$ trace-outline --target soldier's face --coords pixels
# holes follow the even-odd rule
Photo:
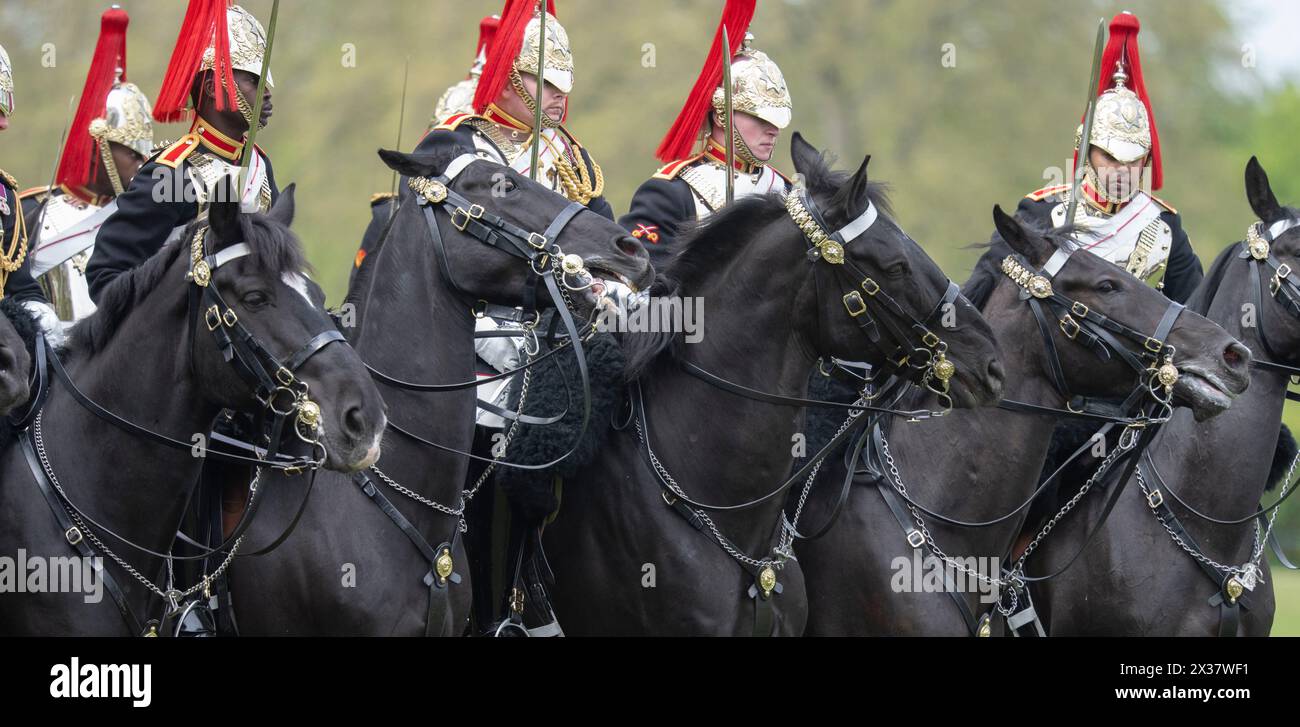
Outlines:
[[[735,112],[733,116],[736,129],[757,160],[765,162],[770,161],[775,151],[775,146],[780,134],[780,129],[771,123],[750,114],[742,112]],[[724,125],[724,119],[717,119],[715,123],[715,140],[724,145],[726,140],[723,131]]]
[[[234,70],[233,74],[237,85],[250,106],[254,106],[257,93],[258,75],[240,70]],[[273,114],[272,93],[269,85],[264,88],[263,95],[263,105],[261,111],[260,125],[265,126]]]
[[[1140,186],[1146,162],[1146,156],[1129,163],[1120,162],[1105,150],[1092,146],[1090,150],[1089,161],[1096,172],[1103,191],[1110,200],[1128,200]]]
[[[145,161],[140,155],[131,149],[115,142],[110,142],[111,155],[118,172],[119,177],[124,187],[129,187],[132,180]]]
[[[547,81],[544,85],[542,100],[542,110],[552,121],[561,122],[564,116],[567,102],[567,95]],[[502,95],[497,104],[501,109],[511,116],[521,121],[531,124],[532,113],[511,86],[507,85],[503,90]],[[522,84],[531,96],[536,97],[536,78],[525,74],[521,76]]]

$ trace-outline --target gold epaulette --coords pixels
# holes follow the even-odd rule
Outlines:
[[[379,192],[377,193],[373,193],[370,198],[370,204],[372,207],[381,203],[397,198],[397,194],[390,192]]]
[[[1026,198],[1036,201],[1041,201],[1049,197],[1069,190],[1070,185],[1054,185],[1037,190],[1026,195]]]
[[[1151,195],[1152,199],[1163,208],[1167,211],[1174,214],[1178,214],[1177,210],[1170,205],[1162,199]]]
[[[0,180],[2,180],[11,188],[17,191],[18,187],[18,182],[13,176],[1,169],[0,170]]]
[[[683,171],[693,163],[703,157],[703,153],[688,158],[674,161],[667,164],[660,168],[652,177],[656,179],[671,180],[676,178]]]
[[[187,134],[159,154],[155,159],[156,163],[175,169],[196,150],[200,147],[200,137],[195,134]]]
[[[463,123],[472,119],[483,119],[484,117],[473,114],[460,113],[449,116],[440,123],[433,127],[432,131],[441,130],[454,130]]]

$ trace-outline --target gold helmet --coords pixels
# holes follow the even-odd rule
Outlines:
[[[572,92],[574,78],[573,58],[567,32],[553,15],[548,12],[545,16],[546,38],[546,60],[543,78],[566,95]],[[521,75],[536,77],[539,60],[541,17],[535,14],[525,27],[522,46],[513,63],[513,69]]]
[[[475,59],[466,78],[447,89],[437,102],[431,126],[436,125],[455,114],[474,114],[473,101],[479,79],[485,66],[490,44],[496,33],[500,22],[500,17],[496,15],[484,17],[480,22],[480,30]]]
[[[1143,159],[1152,149],[1151,125],[1145,105],[1136,93],[1125,85],[1128,78],[1120,62],[1112,78],[1114,86],[1103,93],[1097,102],[1090,137],[1090,144],[1104,150],[1118,161],[1127,164]],[[1081,125],[1076,132],[1076,137],[1082,135]]]
[[[97,141],[118,143],[131,149],[146,159],[151,155],[154,143],[150,101],[136,85],[131,83],[117,82],[107,96],[104,116],[90,121],[89,132]]]
[[[12,115],[14,108],[14,83],[12,66],[8,55],[4,48],[0,45],[0,111],[7,116]]]
[[[763,52],[752,48],[753,35],[746,32],[743,44],[732,59],[732,87],[733,111],[746,113],[768,122],[780,129],[787,128],[792,116],[792,99],[780,68]],[[725,91],[720,85],[713,93],[712,106],[720,115],[725,113]]]
[[[234,84],[232,72],[237,69],[260,77],[267,44],[266,34],[260,22],[246,10],[225,0],[189,0],[189,6],[153,110],[155,119],[162,122],[176,122],[190,117],[190,93],[195,77],[205,71],[214,70],[218,82],[217,109],[224,109],[234,104],[252,126],[253,108]],[[265,80],[268,87],[275,85],[268,69]],[[217,59],[218,51],[229,58]]]
[[[267,43],[266,33],[260,22],[250,13],[238,5],[231,5],[227,11],[226,25],[229,39],[231,69],[247,71],[256,76],[261,74]],[[204,53],[200,71],[210,70],[214,69],[215,48],[210,45]],[[274,87],[272,75],[268,68],[266,82],[267,86]]]

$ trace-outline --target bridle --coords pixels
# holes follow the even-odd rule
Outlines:
[[[865,210],[842,227],[832,232],[807,188],[797,188],[787,195],[785,203],[790,217],[804,235],[809,263],[814,264],[814,276],[824,268],[817,261],[825,262],[838,277],[847,276],[850,280],[842,300],[847,313],[872,344],[885,357],[880,372],[889,377],[899,375],[933,392],[943,400],[945,409],[950,409],[949,382],[955,371],[955,365],[946,358],[947,345],[930,325],[960,298],[960,288],[950,280],[944,293],[924,321],[917,319],[909,313],[870,276],[846,255],[847,247],[868,231],[880,217],[875,203],[869,200]]]
[[[1207,601],[1220,612],[1218,636],[1237,635],[1241,609],[1254,606],[1247,591],[1253,590],[1266,543],[1271,544],[1282,566],[1295,570],[1296,566],[1287,559],[1273,533],[1277,509],[1297,490],[1289,485],[1297,463],[1292,463],[1282,494],[1269,506],[1258,506],[1252,514],[1239,518],[1223,519],[1208,515],[1185,501],[1159,471],[1148,451],[1136,472],[1138,484],[1153,515],[1178,547],[1189,555],[1210,581],[1219,588]],[[1258,220],[1248,228],[1246,239],[1227,253],[1247,262],[1255,320],[1255,333],[1270,360],[1254,359],[1251,364],[1256,368],[1293,377],[1300,375],[1300,367],[1279,363],[1279,357],[1267,338],[1263,281],[1268,278],[1269,295],[1294,319],[1300,320],[1300,281],[1287,263],[1281,263],[1273,253],[1272,244],[1285,233],[1300,225],[1300,220],[1288,218],[1269,224]],[[1255,522],[1255,541],[1246,564],[1240,566],[1226,565],[1212,559],[1186,528],[1165,497],[1165,493],[1197,519],[1220,526],[1234,526]],[[1206,282],[1215,292],[1227,270],[1225,265],[1216,270],[1217,278]],[[1300,395],[1286,388],[1285,399],[1300,402]],[[1206,310],[1213,298],[1207,298]]]
[[[525,229],[463,197],[451,187],[455,180],[471,163],[483,160],[475,154],[465,153],[452,160],[438,177],[412,177],[408,182],[428,228],[439,267],[452,292],[463,301],[475,317],[489,316],[521,323],[522,331],[475,332],[476,337],[497,336],[536,338],[535,330],[542,318],[537,310],[537,287],[544,286],[568,337],[566,345],[556,346],[523,365],[489,377],[448,384],[413,383],[393,377],[365,364],[374,379],[386,385],[408,391],[432,393],[461,391],[520,374],[556,354],[566,346],[573,346],[583,394],[583,415],[578,434],[569,450],[551,461],[533,466],[484,457],[428,440],[390,421],[387,426],[403,436],[426,446],[479,461],[517,469],[540,470],[555,466],[576,451],[585,435],[590,419],[591,395],[583,344],[596,331],[588,320],[580,330],[573,313],[575,305],[569,293],[585,289],[589,284],[574,285],[568,281],[571,276],[581,281],[586,267],[580,255],[564,253],[557,241],[569,224],[588,207],[572,201],[550,221],[543,233]],[[486,245],[526,262],[534,276],[522,309],[473,299],[456,280],[436,212],[442,210],[454,228]],[[568,411],[549,417],[528,416],[479,400],[476,405],[507,419],[533,425],[551,425],[564,417]]]
[[[796,522],[782,519],[782,542],[772,552],[777,557],[755,558],[746,555],[714,525],[707,512],[733,512],[751,509],[780,497],[801,480],[810,488],[825,456],[852,438],[851,452],[854,456],[861,451],[870,428],[862,425],[873,420],[864,413],[897,415],[917,420],[945,414],[950,408],[949,383],[956,366],[946,358],[947,344],[932,329],[930,324],[961,297],[959,287],[949,280],[945,291],[923,322],[915,318],[871,277],[844,254],[847,247],[865,234],[877,221],[880,213],[873,202],[844,226],[831,232],[810,193],[799,187],[785,196],[786,213],[803,235],[820,297],[819,261],[853,280],[841,298],[846,311],[874,348],[885,356],[879,372],[855,388],[874,390],[850,404],[771,394],[740,385],[687,360],[681,363],[686,372],[721,390],[749,399],[777,405],[833,408],[847,411],[849,419],[821,450],[776,488],[747,502],[731,505],[708,504],[689,498],[654,452],[650,442],[650,427],[640,384],[634,381],[628,425],[634,424],[646,465],[661,488],[663,501],[718,546],[755,578],[749,590],[756,611],[755,634],[764,634],[771,621],[770,596],[781,591],[776,573],[790,556],[790,540],[815,538],[828,531],[840,509],[838,504],[828,522],[810,535],[799,533]],[[870,404],[875,398],[907,381],[936,394],[942,402],[942,411],[902,410]],[[854,469],[850,466],[840,493],[841,504],[847,496]],[[825,331],[824,310],[819,309],[820,328]]]
[[[1165,343],[1185,306],[1171,300],[1153,332],[1148,335],[1055,290],[1051,282],[1075,250],[1058,247],[1040,270],[1034,270],[1020,255],[1010,254],[1001,262],[1001,271],[1021,288],[1019,298],[1027,302],[1034,315],[1045,349],[1053,386],[1066,402],[1066,410],[1005,400],[999,406],[1013,411],[1048,412],[1056,414],[1126,424],[1163,422],[1172,412],[1169,397],[1179,373],[1173,362],[1175,348]],[[1116,356],[1134,370],[1138,382],[1122,406],[1126,416],[1117,417],[1108,411],[1101,411],[1085,398],[1072,395],[1067,384],[1049,317],[1055,320],[1057,329],[1069,340],[1083,345],[1104,362]],[[1148,394],[1159,404],[1158,414],[1140,416],[1135,419],[1126,414],[1140,404]],[[1137,344],[1136,351],[1124,345],[1120,337]]]
[[[1251,270],[1251,292],[1257,324],[1256,331],[1263,348],[1270,360],[1254,359],[1252,365],[1262,369],[1292,376],[1300,375],[1300,367],[1284,365],[1277,362],[1279,358],[1266,336],[1263,318],[1265,309],[1262,288],[1262,279],[1269,277],[1269,295],[1293,318],[1300,320],[1300,279],[1288,264],[1280,262],[1273,253],[1272,246],[1277,238],[1300,225],[1300,220],[1288,218],[1269,225],[1261,221],[1250,226],[1238,257],[1247,260]],[[1287,391],[1287,398],[1293,401],[1300,401],[1300,395]]]
[[[195,375],[193,343],[199,332],[199,309],[206,304],[203,321],[225,359],[253,390],[256,399],[271,417],[271,437],[265,450],[249,445],[253,457],[207,448],[203,458],[296,474],[312,472],[300,507],[287,529],[269,545],[250,555],[260,555],[274,550],[293,532],[304,510],[317,471],[327,455],[319,438],[321,432],[320,407],[308,397],[308,384],[296,377],[296,371],[331,342],[347,343],[341,333],[333,327],[314,335],[283,360],[273,355],[242,323],[211,282],[217,268],[252,253],[248,242],[233,243],[210,255],[202,255],[206,226],[194,231],[189,281],[190,372]],[[76,386],[50,343],[38,333],[33,373],[35,394],[23,412],[9,421],[16,430],[28,430],[19,440],[33,477],[64,532],[64,539],[84,557],[108,555],[145,586],[164,599],[173,613],[181,610],[180,600],[201,591],[207,595],[214,573],[184,592],[171,589],[164,591],[121,559],[95,534],[96,530],[146,555],[169,561],[201,560],[225,552],[226,558],[218,572],[234,557],[245,532],[251,526],[262,498],[253,497],[232,534],[220,545],[190,557],[155,551],[124,537],[78,508],[65,492],[51,466],[41,434],[41,414],[53,382],[49,370],[68,391],[76,403],[100,419],[129,434],[165,447],[193,453],[194,442],[176,439],[123,418],[94,401]],[[105,585],[133,634],[157,635],[158,623],[142,624],[135,616],[120,586],[108,570],[100,570]],[[285,425],[292,418],[293,433],[312,448],[310,455],[292,456],[279,453]]]
[[[427,226],[441,274],[453,293],[478,318],[488,316],[521,324],[520,330],[476,331],[475,337],[524,337],[528,363],[490,377],[449,384],[412,383],[392,377],[366,364],[371,376],[380,383],[406,391],[432,393],[472,390],[483,384],[525,374],[525,388],[529,369],[572,345],[583,395],[582,422],[569,450],[549,462],[533,465],[503,461],[499,456],[490,458],[444,445],[419,436],[390,420],[386,426],[418,444],[489,464],[480,481],[496,466],[527,470],[542,470],[554,467],[576,451],[585,437],[591,414],[591,388],[583,344],[596,330],[587,320],[580,331],[573,312],[575,305],[569,294],[590,287],[582,278],[586,267],[580,255],[564,253],[557,241],[571,222],[588,207],[573,201],[558,213],[542,232],[527,230],[473,202],[451,188],[458,175],[481,157],[466,153],[452,160],[438,177],[411,177],[408,182]],[[452,508],[419,496],[414,499],[438,512],[458,518],[449,538],[435,546],[388,499],[369,473],[361,471],[351,479],[408,538],[431,567],[423,581],[429,590],[425,635],[439,635],[451,626],[451,603],[448,585],[462,582],[451,556],[463,527],[464,509],[478,487],[462,494],[459,508]],[[451,226],[481,243],[524,261],[533,275],[521,309],[473,299],[457,281],[436,212],[444,211]],[[567,332],[567,342],[539,355],[541,347],[536,330],[542,319],[537,307],[538,287],[544,285],[555,311],[548,340],[553,340],[557,317]],[[543,426],[559,422],[569,411],[548,417],[524,415],[522,395],[517,413],[479,399],[476,406],[516,423]],[[410,496],[412,492],[389,478],[375,465],[370,469],[388,486]],[[577,277],[579,285],[570,284],[569,277]]]
[[[1020,288],[1019,298],[1030,307],[1042,339],[1053,386],[1066,402],[1065,409],[1004,399],[998,406],[1009,411],[1088,419],[1105,423],[1098,433],[1103,436],[1118,424],[1124,427],[1118,447],[1106,458],[1081,492],[1101,480],[1121,458],[1128,458],[1121,482],[1127,481],[1161,425],[1172,416],[1172,389],[1179,375],[1173,363],[1174,348],[1165,343],[1184,307],[1171,300],[1152,334],[1141,332],[1053,289],[1052,281],[1077,248],[1059,246],[1041,268],[1035,269],[1017,254],[1008,255],[1001,263],[1001,272]],[[1092,440],[1075,451],[1018,506],[999,517],[979,522],[962,521],[931,511],[908,495],[889,452],[882,428],[875,426],[866,462],[868,470],[877,474],[877,489],[907,536],[908,545],[917,550],[931,540],[921,515],[929,516],[950,525],[971,528],[991,527],[1005,522],[1027,508],[1076,459],[1091,448]],[[1068,340],[1082,344],[1105,362],[1116,356],[1134,370],[1136,384],[1124,401],[1119,415],[1069,392],[1051,320]],[[1072,508],[1078,497],[1073,498],[1035,538],[998,582],[1012,591],[1010,606],[1004,607],[999,599],[996,608],[1007,619],[1017,614],[1018,596],[1027,583],[1055,578],[1070,567],[1101,529],[1124,487],[1113,487],[1096,524],[1080,548],[1061,569],[1050,575],[1031,577],[1024,572],[1025,561],[1058,520]],[[977,618],[961,594],[949,591],[973,636],[990,634],[989,614]],[[1136,344],[1136,351],[1123,344],[1122,338]]]

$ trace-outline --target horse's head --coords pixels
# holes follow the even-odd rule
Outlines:
[[[1003,372],[993,332],[982,316],[959,292],[929,255],[888,216],[880,186],[868,181],[868,155],[853,175],[832,171],[821,154],[796,132],[791,149],[795,170],[804,178],[804,190],[795,189],[787,199],[788,215],[777,222],[783,238],[781,258],[766,261],[794,272],[801,287],[799,311],[812,311],[805,323],[819,355],[895,367],[915,381],[942,374],[951,374],[950,396],[956,407],[974,407],[995,404],[1001,397]],[[943,360],[951,364],[951,371],[944,371]]]
[[[0,304],[0,415],[7,414],[10,410],[26,401],[29,395],[29,381],[31,361],[26,342],[15,326],[24,326],[34,329],[34,323],[19,304],[11,302]]]
[[[383,401],[356,352],[342,340],[330,340],[337,329],[323,308],[325,295],[303,273],[305,265],[299,241],[289,229],[294,213],[293,186],[288,187],[268,214],[242,214],[237,201],[211,203],[208,230],[202,241],[216,300],[201,288],[190,292],[198,299],[197,320],[191,322],[193,369],[204,396],[221,406],[251,413],[265,409],[247,375],[260,364],[281,389],[269,398],[272,408],[287,410],[298,389],[305,386],[305,397],[319,406],[318,420],[328,468],[347,472],[365,468],[377,460],[385,421]],[[199,286],[188,242],[172,266],[179,278],[187,268]],[[228,340],[236,359],[227,362],[221,349]],[[241,341],[240,326],[255,342]],[[270,355],[259,362],[258,347]],[[232,189],[225,199],[238,199]]]
[[[637,290],[648,286],[653,275],[647,252],[621,226],[590,211],[566,214],[568,200],[510,168],[469,154],[448,153],[408,154],[381,149],[380,156],[390,168],[428,187],[428,194],[415,194],[403,189],[403,199],[420,208],[421,226],[426,203],[433,209],[440,239],[434,241],[442,272],[451,284],[467,296],[505,305],[525,305],[531,302],[537,275],[553,263],[564,260],[568,271],[584,268],[594,282],[586,294],[573,297],[583,301],[579,313],[588,314],[605,280],[619,281]],[[437,188],[447,190],[461,200],[449,199]],[[563,278],[577,286],[577,279],[564,274]],[[535,256],[531,265],[522,256]],[[536,303],[546,302],[544,291]]]
[[[998,235],[1026,264],[1022,265],[1011,256],[1002,258],[1001,288],[1008,291],[997,304],[1010,310],[985,309],[986,315],[1017,315],[1026,343],[1041,361],[1043,376],[1053,378],[1051,355],[1040,341],[1040,328],[1045,325],[1059,359],[1066,389],[1075,396],[1123,398],[1154,375],[1169,346],[1178,375],[1173,391],[1173,403],[1190,407],[1199,421],[1224,411],[1249,384],[1250,351],[1218,325],[1189,310],[1177,311],[1163,294],[1102,257],[1077,249],[1067,232],[1033,230],[995,206],[993,216]],[[1040,300],[1045,323],[1038,323],[1027,301]],[[1158,334],[1173,314],[1177,316],[1166,336]],[[1136,372],[1132,360],[1150,365],[1151,371]],[[1050,295],[1068,301],[1054,305]],[[1119,347],[1133,355],[1128,362]]]
[[[1251,207],[1261,224],[1252,226],[1245,244],[1251,261],[1250,274],[1256,279],[1236,293],[1240,303],[1263,307],[1253,312],[1256,325],[1251,327],[1265,349],[1263,353],[1276,363],[1300,366],[1300,289],[1296,285],[1300,280],[1293,271],[1300,270],[1300,210],[1282,206],[1275,197],[1265,171],[1256,158],[1252,156],[1246,168],[1245,177],[1247,197]]]

